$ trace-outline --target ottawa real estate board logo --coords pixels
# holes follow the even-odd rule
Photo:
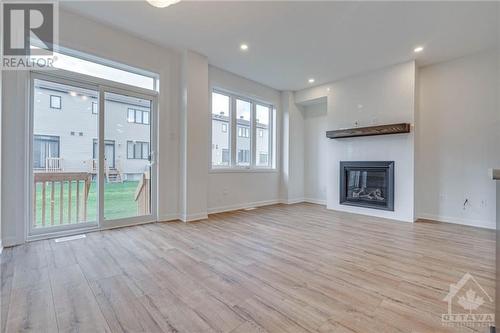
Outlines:
[[[495,318],[494,313],[494,300],[470,273],[466,273],[456,284],[450,284],[449,292],[443,300],[448,303],[448,313],[442,315],[442,324],[446,326],[459,327],[488,327],[494,325]]]
[[[11,1],[0,1],[0,11],[2,24],[1,43],[1,70],[18,70],[49,69],[53,67],[55,47],[58,43],[58,10],[56,2],[44,1],[29,2]]]

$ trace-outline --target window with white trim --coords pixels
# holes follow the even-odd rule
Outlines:
[[[61,109],[62,107],[62,105],[61,96],[54,95],[50,95],[50,108],[55,109]]]
[[[220,91],[215,89],[211,94],[212,102],[212,168],[243,168],[248,169],[275,168],[274,152],[275,148],[275,137],[276,111],[273,106],[262,102]]]
[[[133,141],[127,141],[127,159],[142,159],[146,160],[149,159],[149,143],[147,142]]]
[[[131,108],[128,108],[127,113],[127,121],[130,123],[144,124],[149,125],[149,111],[140,110]]]
[[[98,114],[98,106],[97,102],[92,102],[92,114]]]

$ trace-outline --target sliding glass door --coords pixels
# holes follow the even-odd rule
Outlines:
[[[29,237],[55,233],[65,234],[88,228],[106,228],[155,220],[156,172],[154,165],[156,109],[156,97],[154,93],[148,94],[133,87],[105,85],[86,77],[72,79],[62,76],[33,73],[31,79],[30,156],[30,196]]]
[[[31,182],[32,188],[32,204],[31,231],[35,233],[53,230],[60,230],[97,225],[97,177],[92,155],[92,143],[98,136],[98,117],[92,113],[92,103],[96,103],[99,98],[99,91],[89,86],[72,83],[62,80],[50,80],[38,78],[33,78],[32,83],[32,156]]]
[[[156,121],[152,111],[154,103],[153,98],[128,91],[103,89],[104,103],[104,142],[115,142],[113,161],[105,148],[103,169],[104,173],[103,188],[103,215],[104,223],[113,226],[118,224],[138,222],[153,218],[152,213],[152,178],[154,177],[152,168],[154,140],[152,140],[152,124]]]

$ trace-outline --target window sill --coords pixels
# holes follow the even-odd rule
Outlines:
[[[210,170],[209,168],[209,173],[215,173],[213,174],[222,173],[278,173],[278,169],[274,168],[211,168]]]

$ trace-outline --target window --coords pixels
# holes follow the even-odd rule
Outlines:
[[[239,150],[238,153],[238,164],[246,164],[250,163],[250,151],[248,150]]]
[[[127,141],[127,158],[130,159],[141,159],[148,160],[149,158],[149,143],[147,142],[131,141]]]
[[[239,126],[238,129],[238,136],[241,137],[245,138],[249,138],[250,134],[249,136],[250,131],[249,127],[245,127]]]
[[[144,124],[149,125],[149,111],[145,111],[136,109],[128,108],[127,115],[127,121],[130,123]]]
[[[236,148],[238,152],[237,160],[235,165],[242,166],[250,166],[250,161],[249,154],[251,147],[251,140],[249,134],[249,130],[251,123],[252,103],[248,101],[236,98],[236,121],[238,129],[238,136],[236,139]]]
[[[50,108],[55,109],[61,109],[62,104],[61,101],[61,96],[51,95],[50,96]]]
[[[274,107],[253,100],[214,90],[212,94],[212,168],[223,167],[266,168],[271,168],[275,166],[273,152],[275,148],[276,139],[274,130],[276,113]]]
[[[261,163],[267,164],[268,162],[267,163],[268,159],[268,154],[266,153],[260,153],[259,155],[259,159]]]
[[[226,95],[214,92],[212,96],[212,167],[226,167],[230,166],[231,155],[230,154],[230,134],[228,130],[230,119],[230,97]]]
[[[97,102],[92,102],[92,114],[98,114],[98,107]]]
[[[128,109],[128,115],[127,120],[130,124],[131,123],[135,122],[135,110],[133,109]]]
[[[145,89],[158,91],[159,85],[158,75],[147,71],[121,64],[115,62],[79,52],[59,47],[64,53],[54,52],[55,60],[52,65],[56,68],[78,73],[125,84]],[[31,48],[37,48],[33,46]]]
[[[230,160],[229,151],[229,149],[222,149],[222,163],[229,164]]]
[[[149,125],[149,113],[150,112],[144,111],[142,115],[143,122],[141,123],[148,125]]]
[[[255,162],[256,166],[261,167],[265,167],[269,166],[269,161],[268,156],[271,149],[271,144],[269,126],[271,122],[271,107],[258,104],[256,106],[256,115],[255,124],[258,130],[259,134],[256,139],[256,148],[259,153],[257,157]]]
[[[46,167],[48,159],[53,158],[60,158],[60,138],[57,136],[35,135],[34,134],[33,151],[34,156],[33,161],[33,167],[36,169],[42,169]]]

